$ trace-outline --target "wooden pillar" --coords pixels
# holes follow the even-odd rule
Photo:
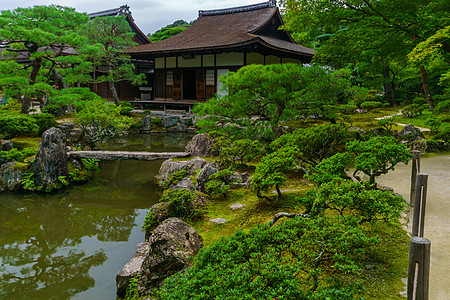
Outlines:
[[[408,276],[407,300],[429,300],[429,281],[430,259],[430,254],[431,242],[427,239],[420,237],[413,236],[410,240],[410,254]]]
[[[413,155],[414,155],[412,163],[411,181],[410,200],[410,206],[414,208],[415,202],[415,189],[416,179],[417,173],[420,173],[420,151],[418,150],[413,150]]]
[[[427,174],[419,173],[417,175],[415,187],[415,203],[413,219],[412,236],[423,237],[424,230],[425,212],[426,202],[427,184],[428,176]]]

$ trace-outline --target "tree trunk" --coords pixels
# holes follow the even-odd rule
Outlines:
[[[110,81],[109,83],[111,92],[112,92],[113,100],[114,98],[114,102],[118,107],[120,104],[119,98],[117,92],[115,88],[114,82]]]
[[[38,57],[34,60],[32,70],[30,74],[29,79],[30,84],[34,84],[36,83],[36,79],[43,61],[42,57]]]
[[[281,199],[282,198],[282,194],[280,188],[278,184],[275,185],[275,186],[278,196],[277,200]]]
[[[62,75],[60,74],[55,70],[53,70],[54,78],[55,78],[54,82],[58,89],[66,89],[70,87],[65,83],[64,83]]]
[[[427,81],[427,76],[426,71],[423,65],[421,65],[420,68],[421,75],[422,79],[422,83],[425,97],[428,103],[429,108],[433,114],[434,110],[434,105],[429,89]]]
[[[34,60],[32,69],[29,77],[29,81],[31,85],[35,84],[36,83],[36,79],[43,61],[42,57],[38,57]],[[31,101],[31,99],[25,95],[23,95],[21,100],[22,104],[21,113],[26,114],[28,114]]]
[[[31,99],[27,97],[23,96],[22,95],[21,102],[22,106],[21,109],[21,113],[26,114],[30,113],[29,112],[30,105],[31,103]]]

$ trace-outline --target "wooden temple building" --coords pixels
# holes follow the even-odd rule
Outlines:
[[[221,92],[221,85],[218,77],[230,71],[235,71],[246,65],[253,64],[297,63],[309,63],[314,55],[314,50],[295,43],[289,33],[279,29],[283,22],[275,0],[262,3],[226,9],[199,11],[199,17],[191,26],[184,31],[172,37],[162,41],[144,44],[128,49],[127,52],[137,61],[154,61],[154,71],[153,82],[149,83],[153,92],[150,100],[155,103],[193,103],[206,100]]]

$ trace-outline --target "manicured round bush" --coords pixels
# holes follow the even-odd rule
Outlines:
[[[11,138],[16,137],[22,135],[35,136],[39,131],[39,127],[36,122],[31,116],[22,114],[8,114],[0,117],[0,133],[3,138]]]
[[[31,116],[35,121],[39,128],[39,130],[38,134],[41,135],[45,130],[49,129],[58,125],[53,115],[48,113],[42,113],[40,114],[35,114]]]

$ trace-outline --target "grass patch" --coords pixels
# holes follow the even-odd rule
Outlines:
[[[432,116],[434,116],[433,115],[430,110],[426,109],[425,109],[422,114],[422,115],[412,118],[413,117],[408,117],[404,115],[398,115],[393,117],[396,122],[401,123],[407,124],[411,124],[417,127],[419,127],[428,128],[429,126],[425,124],[426,119]]]
[[[312,188],[311,184],[305,181],[289,180],[287,185],[283,186],[284,194],[284,198],[279,201],[274,200],[269,202],[269,201],[257,198],[254,192],[249,189],[242,188],[230,191],[227,199],[217,200],[210,200],[205,211],[205,217],[202,221],[196,222],[193,226],[203,238],[205,246],[208,246],[224,237],[230,236],[236,231],[241,229],[246,231],[259,224],[268,222],[274,217],[276,213],[282,212],[299,213],[303,211],[303,207],[299,206],[298,200],[297,196],[302,195],[305,190]],[[228,221],[224,224],[216,224],[208,221],[216,218],[222,218]],[[233,210],[229,207],[234,203],[238,203],[243,205],[242,209]]]
[[[41,137],[29,137],[22,136],[11,139],[12,143],[13,141],[13,146],[19,150],[20,151],[24,150],[25,149],[31,149],[37,151],[39,147],[41,141]]]
[[[405,299],[398,293],[406,288],[401,278],[407,278],[409,255],[409,238],[406,232],[398,227],[389,227],[382,223],[376,223],[373,228],[373,232],[377,234],[381,239],[380,243],[381,247],[378,247],[377,252],[372,254],[372,261],[367,264],[371,267],[363,271],[365,280],[364,284],[366,288],[364,295],[366,299],[379,299],[383,300],[394,299]]]

